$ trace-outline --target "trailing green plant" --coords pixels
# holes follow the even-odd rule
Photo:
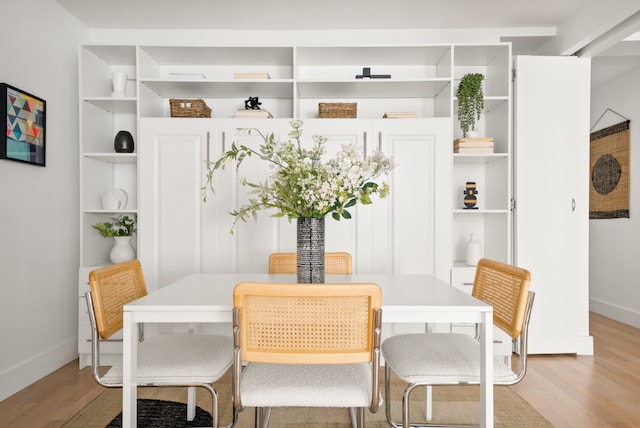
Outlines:
[[[475,129],[475,125],[481,114],[484,108],[484,95],[482,85],[484,79],[484,75],[480,73],[468,73],[463,76],[459,84],[457,91],[457,95],[458,107],[457,114],[460,126],[463,133],[463,137],[467,137],[468,131]]]
[[[116,216],[111,218],[112,222],[103,222],[92,225],[92,227],[100,232],[101,236],[106,237],[131,236],[137,232],[136,225],[137,216],[130,217],[126,215]]]

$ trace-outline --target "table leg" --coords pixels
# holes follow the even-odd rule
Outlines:
[[[137,386],[136,382],[137,376],[137,348],[139,336],[137,325],[134,320],[131,312],[124,311],[123,318],[123,386],[122,391],[123,395],[122,410],[122,424],[123,428],[132,428],[137,426]]]
[[[480,408],[480,427],[492,428],[494,424],[493,380],[493,312],[484,312],[482,316],[483,320],[481,324],[481,365]]]

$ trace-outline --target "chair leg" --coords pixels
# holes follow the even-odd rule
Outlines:
[[[187,389],[187,421],[193,421],[195,417],[196,410],[195,399],[196,392],[195,391],[195,387],[191,386],[190,385]]]
[[[365,427],[364,422],[365,413],[364,408],[360,407],[355,408],[351,407],[349,409],[351,421],[352,428],[363,428]]]
[[[433,416],[432,414],[433,410],[432,399],[432,392],[433,388],[430,384],[426,386],[425,395],[425,410],[426,420],[428,421],[432,421]]]
[[[255,407],[255,428],[268,428],[271,411],[271,408]]]

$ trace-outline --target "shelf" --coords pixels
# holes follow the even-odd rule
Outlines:
[[[137,98],[133,97],[116,98],[112,97],[85,97],[84,101],[110,113],[115,114],[136,114]]]
[[[82,213],[89,214],[108,214],[112,215],[127,214],[132,214],[137,215],[139,210],[135,209],[114,210],[98,209],[85,209]]]
[[[508,214],[510,210],[504,209],[479,209],[475,210],[469,209],[454,209],[453,212],[454,214],[471,215],[497,214]]]
[[[128,45],[124,45],[120,46],[116,45],[84,45],[83,48],[88,51],[93,53],[97,57],[101,59],[106,63],[112,65],[134,65],[136,62],[136,46]]]
[[[341,66],[350,65],[364,67],[372,67],[372,72],[384,73],[384,70],[373,70],[376,65],[402,66],[421,65],[435,65],[442,61],[452,49],[449,45],[435,46],[383,47],[297,47],[297,63],[302,66]]]
[[[137,153],[85,153],[82,155],[86,158],[89,158],[111,163],[116,164],[137,164]]]
[[[508,102],[509,96],[484,96],[484,112],[487,113]],[[454,96],[455,109],[457,109],[457,97]],[[457,81],[456,83],[456,89],[457,87]]]
[[[508,52],[509,44],[498,44],[494,45],[468,45],[454,46],[454,67],[473,66],[485,66],[493,62],[498,57],[503,56]]]
[[[261,98],[293,99],[293,79],[237,80],[191,80],[141,79],[141,84],[163,98],[241,98],[245,99],[250,96],[257,96]]]
[[[225,66],[231,64],[235,65],[276,66],[286,65],[293,66],[293,49],[289,47],[224,47],[164,46],[142,46],[141,50],[147,53],[151,59],[161,66],[172,65],[212,65]]]
[[[454,164],[486,164],[507,158],[508,154],[504,153],[482,154],[473,154],[457,153],[453,153]]]
[[[304,80],[297,83],[298,96],[303,99],[329,99],[372,98],[435,98],[445,90],[450,84],[450,79],[399,80],[395,79],[354,79],[346,81],[320,81]]]

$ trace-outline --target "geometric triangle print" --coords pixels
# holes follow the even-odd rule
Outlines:
[[[19,121],[16,121],[14,125],[11,130],[11,135],[9,135],[9,137],[17,141],[22,141],[24,132],[21,128],[20,125]]]

